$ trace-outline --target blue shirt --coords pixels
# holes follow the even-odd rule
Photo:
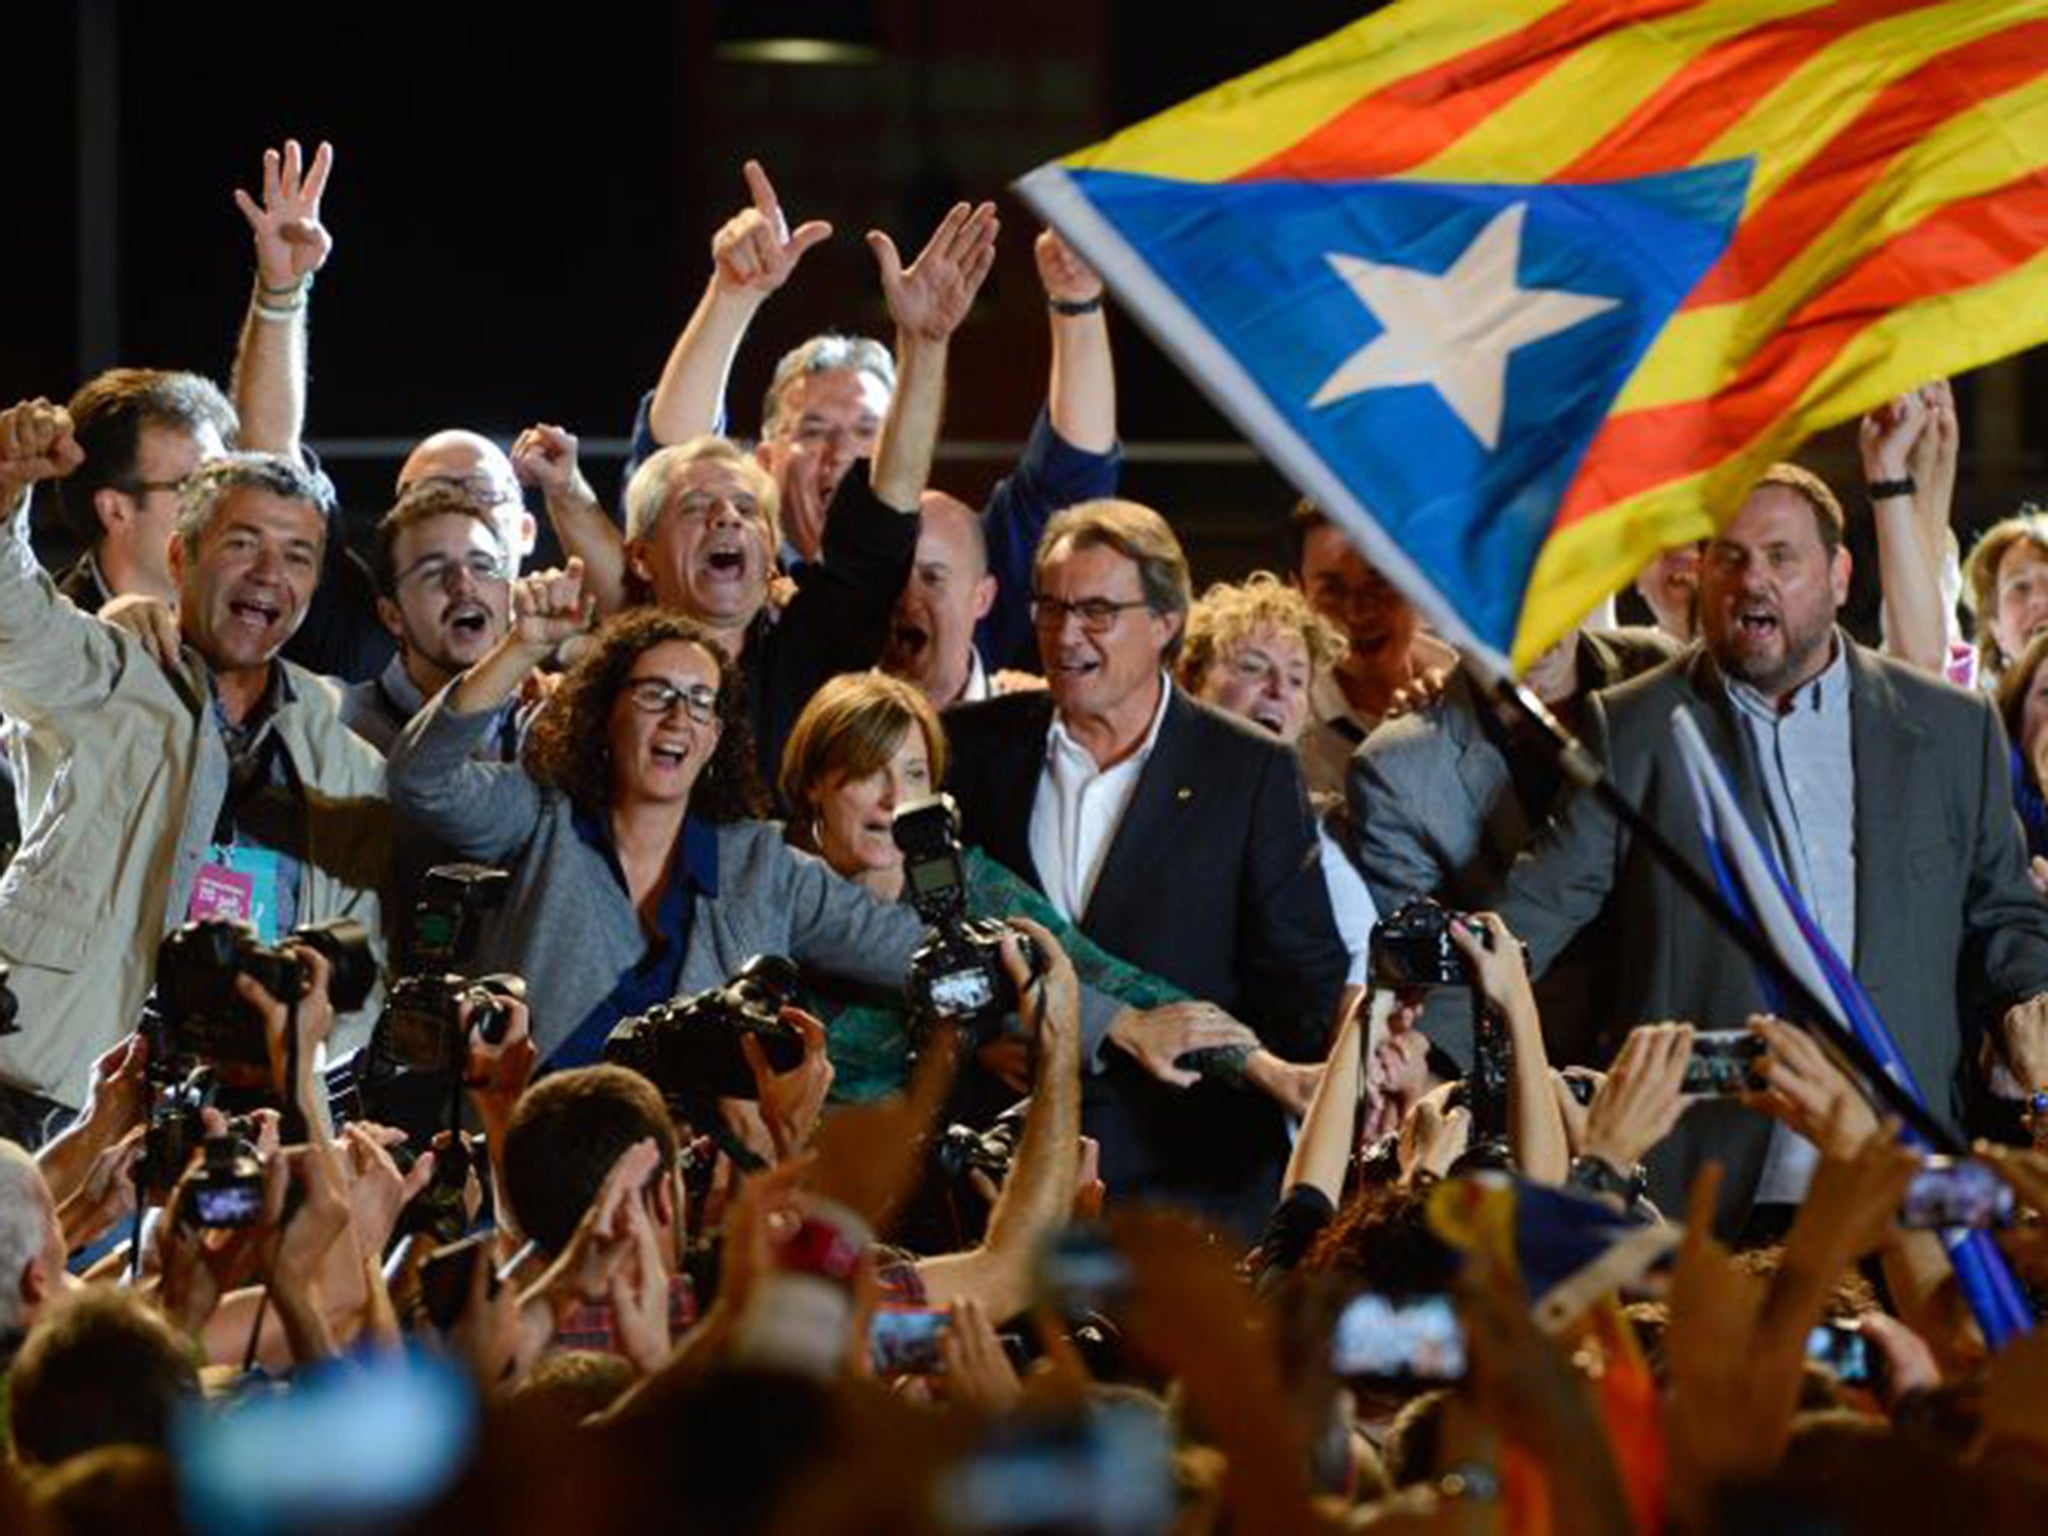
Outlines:
[[[555,1071],[600,1061],[604,1044],[616,1025],[674,997],[681,973],[695,896],[718,897],[718,847],[715,829],[700,819],[686,817],[681,832],[681,856],[674,860],[657,908],[655,937],[641,960],[619,978],[612,991],[590,1012],[547,1060],[547,1068]],[[589,846],[601,852],[623,891],[628,885],[606,822],[579,809],[572,816],[573,829]]]

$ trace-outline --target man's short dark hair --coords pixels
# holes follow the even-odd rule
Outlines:
[[[96,547],[105,532],[94,504],[95,493],[103,488],[128,489],[135,481],[141,433],[144,426],[195,433],[208,423],[217,429],[225,445],[232,446],[239,430],[235,409],[215,384],[196,373],[120,367],[97,375],[74,393],[67,407],[84,461],[75,473],[57,482],[58,509],[66,530],[83,545]]]
[[[1285,570],[1300,582],[1307,540],[1315,529],[1333,525],[1329,515],[1310,499],[1305,496],[1297,500],[1291,511],[1285,527]]]
[[[1752,487],[1751,495],[1770,486],[1790,490],[1807,502],[1814,515],[1817,531],[1825,551],[1831,558],[1844,541],[1845,515],[1838,498],[1821,477],[1794,463],[1777,463],[1767,468]]]
[[[1045,567],[1063,544],[1072,550],[1106,546],[1133,562],[1137,569],[1144,601],[1154,616],[1175,616],[1180,620],[1164,650],[1163,659],[1170,668],[1177,659],[1185,639],[1186,619],[1192,604],[1192,584],[1185,552],[1164,516],[1147,506],[1123,499],[1108,498],[1076,504],[1057,513],[1045,528],[1034,560],[1033,581],[1036,589]]]
[[[196,557],[206,534],[224,504],[236,491],[259,490],[283,500],[302,502],[314,510],[321,522],[323,552],[336,504],[334,487],[324,472],[282,455],[259,452],[234,452],[205,461],[184,484],[175,532],[188,557]]]
[[[655,1138],[663,1172],[674,1167],[678,1145],[662,1095],[644,1076],[620,1066],[605,1064],[561,1071],[542,1079],[520,1099],[504,1142],[503,1165],[506,1197],[522,1231],[550,1254],[559,1253],[571,1237],[619,1158],[638,1141]]]
[[[159,1312],[132,1291],[95,1286],[51,1313],[31,1330],[9,1373],[10,1423],[16,1449],[25,1459],[49,1466],[101,1446],[124,1443],[164,1448],[171,1416],[181,1401],[198,1396],[198,1376],[191,1350]]]
[[[370,565],[378,594],[396,600],[395,544],[404,532],[443,515],[467,517],[486,527],[502,555],[510,555],[492,508],[459,487],[445,481],[425,479],[411,485],[377,524]]]

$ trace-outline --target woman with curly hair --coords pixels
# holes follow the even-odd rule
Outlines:
[[[878,902],[811,857],[789,848],[774,825],[754,820],[762,803],[735,676],[702,626],[662,609],[631,610],[603,626],[537,718],[519,765],[475,761],[471,752],[498,708],[561,641],[584,631],[590,618],[578,563],[529,578],[514,588],[514,622],[501,642],[414,718],[389,759],[390,794],[402,813],[461,857],[506,865],[513,876],[508,900],[484,924],[477,957],[482,967],[514,970],[528,981],[534,1040],[546,1064],[562,1068],[595,1060],[614,1024],[660,1002],[721,984],[754,954],[781,954],[853,981],[898,988],[923,929],[909,909]]]

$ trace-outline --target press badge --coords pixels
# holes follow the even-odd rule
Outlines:
[[[282,872],[281,856],[274,850],[242,845],[215,847],[196,875],[187,914],[188,920],[226,919],[252,924],[264,944],[275,944],[280,937],[278,887]]]

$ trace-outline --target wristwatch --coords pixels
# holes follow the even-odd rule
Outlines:
[[[1647,1182],[1647,1172],[1639,1162],[1626,1173],[1616,1170],[1606,1159],[1592,1155],[1582,1155],[1572,1159],[1567,1183],[1597,1195],[1612,1195],[1621,1200],[1625,1206],[1633,1205],[1644,1193]]]

